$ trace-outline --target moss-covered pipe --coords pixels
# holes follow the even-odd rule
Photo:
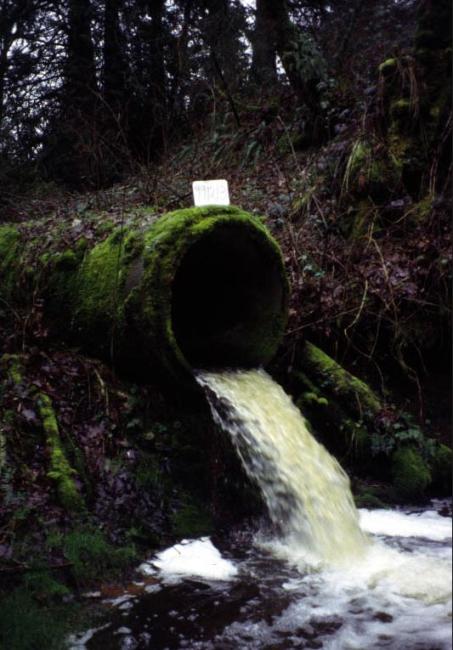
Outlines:
[[[117,228],[107,239],[82,254],[77,248],[40,255],[39,291],[45,298],[45,310],[60,327],[88,349],[100,356],[109,356],[116,364],[145,376],[160,367],[166,378],[182,380],[192,377],[192,368],[237,366],[250,367],[268,363],[279,345],[286,322],[288,287],[280,249],[259,219],[237,208],[231,206],[195,208],[173,212],[142,228]],[[8,226],[0,229],[0,298],[8,302],[19,283],[19,275],[24,273],[24,259],[20,260],[24,234]]]

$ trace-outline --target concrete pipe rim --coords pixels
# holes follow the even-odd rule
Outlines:
[[[177,374],[181,372],[193,380],[194,370],[204,368],[255,367],[267,364],[274,355],[282,339],[287,317],[288,283],[280,248],[259,219],[233,206],[226,207],[213,207],[178,211],[168,215],[168,222],[174,220],[176,229],[185,228],[184,236],[172,239],[170,227],[167,237],[162,236],[159,244],[166,259],[160,262],[161,286],[166,294],[161,302],[161,325],[167,351],[163,351]]]

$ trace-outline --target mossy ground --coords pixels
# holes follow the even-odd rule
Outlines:
[[[56,531],[47,537],[47,545],[50,550],[60,552],[69,564],[69,573],[78,586],[88,586],[117,577],[123,570],[131,566],[138,558],[137,550],[132,544],[125,546],[116,546],[109,542],[104,534],[98,529],[83,524],[77,528],[63,534]]]
[[[51,650],[61,650],[64,646],[64,640],[74,626],[74,619],[81,623],[76,607],[65,605],[55,605],[51,606],[40,603],[29,589],[22,587],[14,590],[7,596],[0,599],[0,647],[9,650],[36,650],[41,647]]]
[[[18,254],[20,237],[19,232],[14,226],[0,226],[0,297],[5,301],[9,301],[20,271],[18,265]]]
[[[20,577],[11,573],[7,581],[8,589],[0,589],[0,647],[9,650],[34,650],[45,648],[60,650],[66,646],[65,640],[70,632],[91,625],[102,610],[87,605],[78,598],[80,590],[108,581],[120,579],[125,570],[138,560],[134,546],[113,546],[99,530],[82,524],[77,528],[62,534],[58,528],[48,531],[46,546],[54,557],[62,557],[50,570],[44,549],[34,549],[34,561]]]
[[[318,347],[307,341],[304,347],[301,360],[301,364],[305,373],[311,374],[311,382],[324,390],[331,393],[336,397],[349,402],[350,407],[357,412],[359,416],[373,418],[382,407],[381,402],[369,385],[362,381],[357,377],[351,374]]]
[[[359,479],[378,480],[387,490],[379,490],[376,495],[366,487],[359,491],[359,503],[370,506],[387,501],[391,503],[409,503],[426,499],[431,495],[448,495],[451,489],[451,449],[424,434],[410,414],[396,411],[366,383],[346,370],[331,357],[310,342],[306,341],[298,357],[289,388],[294,394],[298,406],[311,423],[313,432],[338,459]]]
[[[181,412],[181,420],[175,420],[164,398],[153,389],[120,382],[99,362],[81,361],[77,354],[54,352],[2,356],[0,366],[0,416],[5,438],[4,465],[0,466],[0,523],[3,533],[0,562],[0,647],[10,649],[61,648],[67,632],[89,625],[93,607],[85,607],[79,596],[82,591],[120,580],[139,562],[141,556],[177,541],[181,536],[210,533],[214,524],[211,515],[212,488],[207,459],[199,453],[200,439],[210,426],[195,408],[190,426]],[[74,508],[73,496],[78,506],[83,497],[84,509]]]
[[[198,538],[198,537],[211,534],[214,530],[214,526],[212,518],[204,505],[188,495],[183,495],[181,503],[177,511],[172,516],[172,525],[174,534],[179,538]]]
[[[420,454],[415,448],[409,447],[401,447],[392,455],[392,470],[393,482],[396,492],[409,501],[415,502],[425,497],[427,488],[432,480],[431,474],[426,464]]]
[[[47,475],[56,482],[58,495],[62,505],[67,510],[81,510],[84,506],[83,501],[74,481],[75,470],[71,466],[68,461],[61,440],[57,420],[50,398],[44,393],[40,393],[37,399],[38,407],[42,423],[46,438],[50,459],[50,466]]]

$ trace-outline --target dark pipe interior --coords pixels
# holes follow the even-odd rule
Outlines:
[[[193,367],[226,366],[254,366],[267,361],[266,355],[278,329],[275,322],[281,322],[283,295],[281,271],[278,257],[264,238],[261,242],[258,234],[232,225],[218,228],[205,236],[191,247],[180,264],[173,286],[172,311],[173,328],[179,347]]]

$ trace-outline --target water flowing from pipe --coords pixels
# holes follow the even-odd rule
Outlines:
[[[206,391],[215,421],[230,434],[250,478],[257,483],[262,492],[272,521],[279,531],[279,549],[281,554],[293,559],[297,556],[310,563],[340,564],[365,555],[369,544],[367,536],[362,532],[350,489],[349,479],[339,464],[311,434],[307,422],[284,390],[262,369],[215,372],[198,371],[196,380]]]
[[[451,650],[451,517],[445,518],[435,511],[360,510],[360,521],[352,499],[348,479],[339,465],[311,435],[306,421],[283,390],[262,370],[198,373],[198,382],[206,390],[215,419],[231,436],[250,476],[260,487],[279,535],[256,537],[247,554],[243,553],[244,536],[232,536],[226,544],[224,558],[209,538],[182,540],[139,566],[145,581],[133,583],[134,591],[119,600],[118,611],[112,623],[71,639],[71,650],[81,650],[88,638],[90,648],[149,647],[150,639],[153,647],[196,648],[203,650],[222,648],[245,648],[255,650],[266,648],[321,647],[326,650],[351,650],[376,649]],[[144,592],[138,599],[135,591],[141,584]]]

